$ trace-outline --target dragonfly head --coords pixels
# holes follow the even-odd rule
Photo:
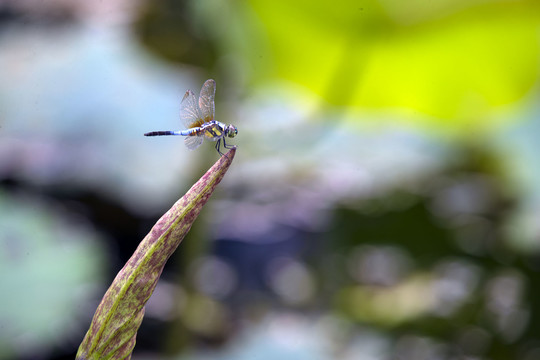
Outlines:
[[[227,136],[231,138],[235,137],[238,133],[238,131],[237,127],[231,124],[232,125],[228,125],[225,131]]]

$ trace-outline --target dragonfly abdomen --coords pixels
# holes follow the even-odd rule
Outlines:
[[[144,136],[155,136],[172,135],[178,135],[173,131],[152,131],[154,132],[149,132],[144,134]]]
[[[175,135],[180,135],[185,136],[190,135],[194,132],[191,128],[190,130],[178,131],[156,131],[145,133],[144,136],[156,136]]]

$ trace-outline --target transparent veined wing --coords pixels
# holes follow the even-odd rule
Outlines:
[[[203,142],[203,137],[199,136],[187,136],[184,141],[185,144],[188,149],[193,150],[200,146]]]
[[[195,94],[191,90],[187,90],[182,100],[181,105],[181,111],[180,115],[182,122],[186,128],[198,127],[202,125],[204,121],[198,105],[196,101]]]
[[[199,98],[199,106],[204,122],[210,121],[214,119],[215,110],[214,97],[215,99],[216,84],[213,79],[209,79],[202,86]]]

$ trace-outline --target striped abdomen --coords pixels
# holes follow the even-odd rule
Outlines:
[[[175,135],[173,131],[152,131],[154,132],[149,132],[144,134],[144,136],[154,136],[171,135]]]
[[[146,136],[156,136],[173,135],[192,136],[199,135],[198,132],[200,128],[192,128],[194,129],[189,129],[181,131],[156,131],[150,132],[143,134]]]

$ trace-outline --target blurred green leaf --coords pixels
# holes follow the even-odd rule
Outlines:
[[[147,236],[141,242],[135,252],[118,274],[104,296],[95,314],[90,327],[78,351],[77,359],[129,359],[135,344],[136,334],[144,315],[144,307],[155,287],[166,262],[186,235],[206,202],[227,171],[237,150],[233,149],[226,156],[222,156],[206,174],[165,214],[158,221]]]
[[[469,1],[403,2],[398,0],[319,2],[300,0],[288,2],[271,2],[259,0],[250,0],[245,10],[233,9],[224,19],[235,13],[228,23],[230,31],[220,31],[225,28],[222,5],[216,5],[207,19],[229,40],[225,47],[235,46],[249,61],[250,69],[257,72],[257,79],[273,80],[277,78],[301,85],[332,105],[356,107],[363,110],[392,111],[400,114],[421,113],[430,124],[464,132],[490,125],[502,109],[526,95],[538,79],[540,52],[538,32],[540,28],[540,2],[528,0]],[[244,24],[244,30],[238,31],[238,23]],[[238,14],[242,14],[244,21],[238,21]],[[206,0],[207,5],[214,4],[211,0]]]
[[[102,239],[93,227],[83,221],[74,213],[64,209],[57,204],[43,196],[30,196],[22,192],[7,192],[2,188],[0,196],[0,287],[2,294],[0,298],[0,359],[31,358],[31,354],[48,352],[56,346],[64,346],[74,340],[76,333],[72,330],[79,327],[86,307],[100,290],[100,285],[105,277],[106,251]]]
[[[143,2],[137,19],[133,25],[134,30],[141,40],[142,44],[162,57],[167,60],[184,64],[190,64],[207,68],[214,66],[216,58],[214,44],[207,39],[204,35],[194,30],[191,18],[189,12],[189,3],[185,1],[167,0]]]

